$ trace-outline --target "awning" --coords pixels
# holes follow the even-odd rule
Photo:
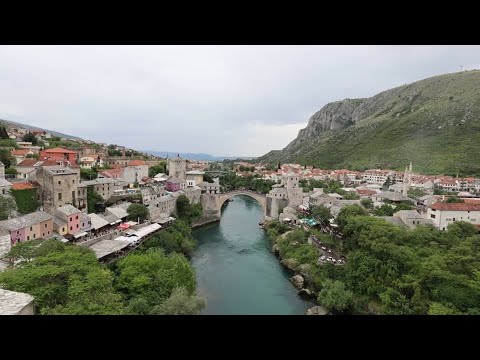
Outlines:
[[[117,227],[120,229],[128,229],[130,226],[130,224],[126,223],[122,224],[121,224]]]
[[[76,239],[81,237],[84,236],[88,235],[88,233],[86,232],[81,232],[81,233],[74,235],[75,240]]]
[[[283,221],[291,221],[291,219],[289,218],[284,218]]]
[[[121,219],[120,219],[116,221],[114,222],[116,223],[120,223],[121,221]]]

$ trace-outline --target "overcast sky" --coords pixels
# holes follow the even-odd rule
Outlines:
[[[0,118],[37,126],[100,142],[114,143],[137,149],[183,152],[202,152],[220,156],[260,156],[272,149],[280,149],[286,146],[308,122],[309,117],[328,102],[349,98],[368,97],[387,89],[434,75],[467,69],[480,68],[480,46],[0,46]]]

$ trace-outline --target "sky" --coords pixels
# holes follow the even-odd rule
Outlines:
[[[241,46],[98,46],[0,46],[0,118],[19,122],[100,142],[122,145],[139,150],[204,153],[220,156],[260,156],[273,149],[282,149],[297,136],[299,130],[305,127],[310,116],[330,102],[350,98],[370,97],[384,90],[435,75],[480,67],[480,46]]]

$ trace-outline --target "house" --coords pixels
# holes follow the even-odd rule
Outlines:
[[[11,189],[12,187],[12,183],[11,183],[4,178],[1,178],[0,176],[0,195],[7,195]]]
[[[34,315],[34,297],[26,293],[16,292],[0,288],[0,315]]]
[[[125,221],[128,215],[127,210],[121,207],[107,207],[105,213],[113,215],[118,219]]]
[[[32,155],[35,153],[29,149],[15,149],[11,151],[11,155],[16,158],[16,163],[18,164],[25,160],[27,155]]]
[[[166,182],[166,190],[170,192],[174,192],[185,189],[187,184],[187,182],[179,179],[177,178],[170,177]]]
[[[47,238],[51,236],[54,230],[53,221],[53,216],[43,211],[38,211],[28,214],[7,220],[0,221],[0,227],[10,232],[10,236],[12,244],[15,244],[19,242],[23,242],[40,238]]]
[[[413,210],[401,210],[394,213],[393,217],[401,220],[402,224],[412,229],[417,227],[419,225],[429,225],[434,226],[434,224],[432,220],[423,218],[417,211]]]
[[[381,192],[377,194],[372,196],[373,201],[382,201],[385,199],[394,202],[411,202],[411,199],[407,197],[400,193],[395,192],[385,191],[386,192]]]
[[[54,214],[54,222],[56,227],[55,231],[56,230],[59,234],[64,235],[65,233],[73,235],[80,232],[81,212],[80,210],[69,204],[57,208]]]
[[[148,177],[148,165],[142,160],[130,160],[127,165],[124,169],[123,174],[123,180],[129,184],[139,183],[143,177]]]
[[[53,160],[62,161],[64,165],[75,165],[77,158],[77,152],[72,150],[61,148],[50,148],[52,149],[47,149],[40,151],[40,155],[39,160],[46,160],[48,159]]]
[[[117,167],[119,168],[115,168],[101,171],[98,173],[98,178],[111,178],[116,179],[123,180],[124,173],[124,169],[126,168],[121,167]]]
[[[21,179],[34,179],[36,174],[36,169],[35,165],[39,162],[37,159],[31,158],[33,159],[25,159],[19,163],[18,163],[16,167],[17,173],[16,178]]]
[[[220,186],[218,178],[213,180],[217,182],[212,183],[204,182],[199,183],[198,186],[201,190],[201,193],[204,194],[219,194],[220,192]]]
[[[186,173],[186,177],[187,185],[188,187],[192,187],[203,182],[203,175],[206,173],[202,171],[189,171],[187,172]]]
[[[118,180],[111,178],[97,178],[97,179],[86,181],[82,181],[80,184],[87,187],[92,187],[104,200],[108,200],[111,197],[115,195],[115,190],[122,190],[123,184]]]
[[[76,206],[80,209],[85,209],[87,205],[86,197],[80,196],[78,194],[78,187],[80,180],[79,169],[73,169],[69,167],[61,166],[45,166],[42,164],[37,170],[37,180],[41,186],[42,190],[42,203],[44,210],[52,214],[58,208],[67,204],[71,204]]]
[[[437,202],[428,206],[427,213],[427,219],[431,219],[440,230],[445,230],[452,223],[456,221],[463,221],[468,222],[474,225],[480,225],[480,204],[464,203],[447,203]]]
[[[438,201],[437,196],[431,195],[426,195],[417,199],[417,205],[428,206]]]

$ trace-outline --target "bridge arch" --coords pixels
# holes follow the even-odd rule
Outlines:
[[[224,204],[224,203],[235,196],[240,195],[245,195],[250,197],[257,201],[261,206],[265,214],[266,210],[266,197],[265,195],[247,191],[231,191],[233,192],[229,192],[220,194],[220,211]]]

